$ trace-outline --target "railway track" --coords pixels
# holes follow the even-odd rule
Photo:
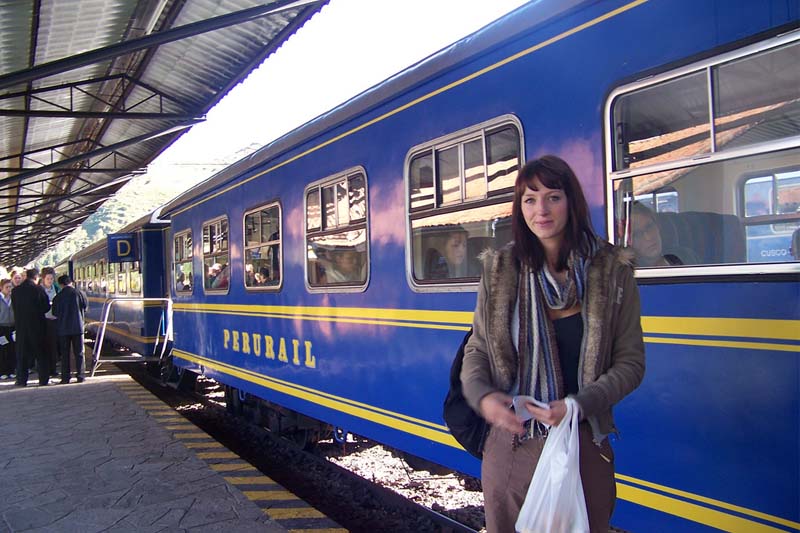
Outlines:
[[[322,442],[314,452],[304,451],[289,441],[274,436],[271,432],[242,418],[231,415],[225,410],[222,388],[211,380],[200,380],[196,391],[184,391],[164,386],[141,366],[124,364],[119,366],[150,391],[220,442],[276,481],[352,532],[394,531],[399,532],[476,532],[476,529],[421,504],[391,489],[358,475],[326,458],[326,454],[341,455],[341,446],[334,441]],[[362,439],[347,443],[348,451],[354,451],[376,445]],[[361,465],[359,472],[370,472],[370,465]]]

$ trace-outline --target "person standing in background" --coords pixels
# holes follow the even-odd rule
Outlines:
[[[30,362],[36,360],[40,387],[49,384],[49,362],[42,349],[42,339],[45,331],[44,316],[50,307],[47,295],[38,284],[39,276],[39,269],[33,268],[26,271],[26,279],[18,286],[13,289],[11,297],[14,314],[17,335],[16,352],[16,386],[27,386]]]
[[[57,330],[56,325],[56,318],[51,309],[45,315],[44,353],[48,359],[51,378],[57,376],[57,364],[59,360],[59,347]],[[52,306],[54,300],[59,291],[55,284],[55,270],[51,267],[44,267],[41,272],[41,276],[40,285],[44,290],[47,295],[50,306]]]
[[[0,284],[0,379],[15,378],[15,352],[14,341],[12,336],[14,329],[14,314],[11,301],[12,281],[9,279],[3,279]]]
[[[59,277],[58,282],[62,289],[53,302],[52,312],[57,318],[57,328],[61,357],[61,379],[60,384],[66,384],[70,382],[71,374],[71,368],[70,351],[74,352],[76,375],[78,383],[85,381],[85,366],[83,337],[84,327],[84,314],[87,307],[87,300],[81,291],[73,287],[71,278],[66,274]]]

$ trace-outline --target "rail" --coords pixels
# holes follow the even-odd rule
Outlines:
[[[161,362],[165,358],[168,342],[173,339],[172,320],[172,300],[168,298],[155,298],[146,297],[142,298],[109,298],[104,302],[101,316],[102,320],[98,330],[93,350],[91,377],[102,363],[128,362],[135,361],[142,362],[157,361]],[[160,302],[162,306],[160,319],[153,348],[153,353],[149,356],[143,356],[135,359],[129,358],[106,358],[101,360],[100,357],[110,314],[113,307],[117,302]],[[161,345],[160,354],[157,353],[163,331],[163,341]],[[141,313],[144,315],[144,308]]]

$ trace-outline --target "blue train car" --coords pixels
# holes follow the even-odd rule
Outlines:
[[[124,261],[109,261],[108,239],[104,239],[73,255],[64,268],[71,268],[76,285],[86,294],[89,304],[86,316],[87,330],[91,336],[96,336],[102,319],[103,306],[108,299],[120,300],[111,307],[104,340],[123,347],[142,355],[153,355],[159,334],[163,340],[162,304],[156,302],[142,302],[141,298],[163,298],[168,295],[165,266],[165,233],[168,229],[168,221],[158,218],[161,211],[157,210],[123,228],[118,232],[130,234],[133,239],[129,258]]]
[[[637,251],[648,369],[642,386],[614,410],[621,433],[616,441],[619,502],[612,523],[630,531],[799,531],[800,517],[800,262],[748,257],[752,241],[764,227],[779,228],[782,240],[800,225],[800,192],[795,177],[800,169],[800,4],[797,0],[751,1],[539,1],[525,6],[281,138],[168,203],[163,212],[171,218],[171,294],[174,301],[174,356],[176,364],[226,383],[233,401],[265,408],[270,426],[303,430],[307,416],[476,476],[480,463],[460,449],[442,422],[441,410],[453,354],[471,323],[479,274],[477,252],[510,240],[510,191],[522,161],[553,152],[570,162],[583,182],[595,226],[612,241]],[[637,208],[656,220],[658,258],[675,258],[647,264],[649,226],[637,217]],[[766,211],[748,208],[755,194],[769,195]]]

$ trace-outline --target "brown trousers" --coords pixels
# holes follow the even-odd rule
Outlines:
[[[537,463],[544,445],[544,440],[534,439],[522,441],[514,450],[512,446],[513,434],[493,427],[488,436],[483,452],[482,473],[486,526],[488,533],[514,533],[516,520],[524,501]],[[613,452],[606,437],[600,447],[593,443],[591,428],[587,422],[582,422],[579,427],[580,445],[580,468],[591,533],[607,533],[616,498],[616,487],[614,477]]]

